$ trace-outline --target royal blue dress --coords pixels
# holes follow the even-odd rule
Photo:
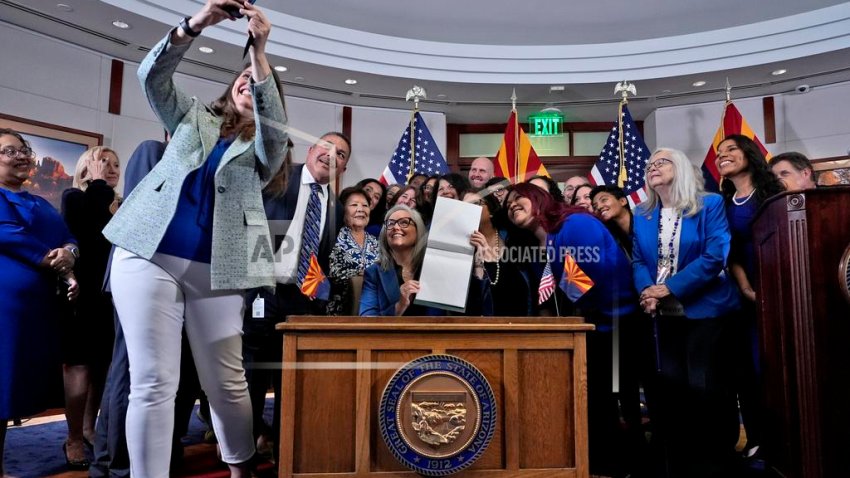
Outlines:
[[[17,193],[0,188],[0,393],[0,420],[32,415],[47,408],[53,381],[61,379],[58,301],[67,299],[57,296],[57,274],[52,270],[38,266],[50,250],[75,241],[58,212],[43,198],[24,192]]]

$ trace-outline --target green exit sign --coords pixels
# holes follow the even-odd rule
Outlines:
[[[564,115],[557,113],[541,113],[529,115],[528,119],[530,134],[536,136],[555,136],[563,134],[563,125]]]

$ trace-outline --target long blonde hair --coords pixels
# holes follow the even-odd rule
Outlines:
[[[72,187],[85,191],[90,183],[90,179],[84,178],[88,173],[87,163],[98,158],[104,153],[110,153],[115,156],[120,166],[120,159],[115,151],[110,148],[103,146],[95,146],[85,151],[77,161],[73,178]],[[115,191],[115,198],[109,208],[112,215],[116,212],[123,199],[117,191]]]

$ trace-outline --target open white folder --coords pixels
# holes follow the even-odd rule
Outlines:
[[[422,270],[420,274],[420,291],[416,295],[414,303],[459,312],[465,311],[474,257],[474,247],[469,243],[472,232],[478,229],[482,210],[481,206],[456,200],[439,197],[436,202],[428,239]]]

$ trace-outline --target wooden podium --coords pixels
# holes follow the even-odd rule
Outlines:
[[[850,298],[845,297],[842,287],[850,278],[840,264],[850,244],[850,187],[836,187],[784,193],[767,201],[754,222],[753,231],[758,263],[758,317],[767,420],[765,449],[769,463],[789,478],[850,477],[850,460],[844,454],[850,440]]]
[[[279,476],[288,478],[405,477],[419,476],[396,460],[378,432],[378,408],[385,386],[402,364],[429,354],[450,354],[473,364],[486,378],[495,394],[497,421],[493,438],[482,457],[454,477],[588,477],[586,349],[584,333],[594,329],[580,318],[384,317],[332,317],[298,316],[276,326],[284,333]]]

